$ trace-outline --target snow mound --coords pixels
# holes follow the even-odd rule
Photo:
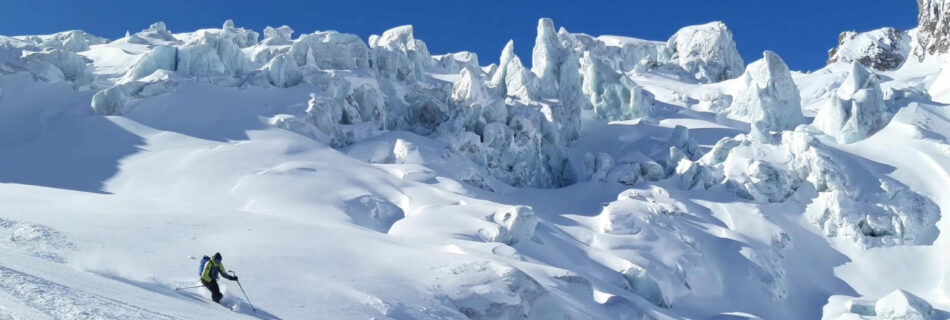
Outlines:
[[[911,48],[911,35],[893,28],[883,28],[861,33],[854,31],[843,32],[839,37],[839,42],[837,47],[829,51],[828,64],[839,62],[851,63],[856,61],[869,68],[881,71],[897,69],[904,63],[910,54]]]
[[[512,245],[522,242],[530,241],[534,235],[538,220],[532,208],[527,206],[514,206],[497,212],[493,214],[492,219],[494,222],[501,226],[501,230],[493,240],[494,241]]]
[[[883,191],[863,199],[852,196],[843,191],[835,190],[820,193],[816,200],[817,206],[813,211],[806,212],[806,217],[813,223],[822,228],[829,237],[840,237],[848,239],[867,247],[923,244],[929,243],[930,236],[935,230],[935,225],[940,215],[939,207],[930,200],[910,190],[905,186],[891,180],[881,179]]]
[[[76,247],[66,236],[59,231],[48,226],[32,222],[4,219],[0,219],[0,236],[5,237],[9,242],[13,246],[32,256],[51,261],[61,263],[65,263],[70,254]]]
[[[901,290],[896,290],[875,302],[874,307],[875,314],[879,319],[890,320],[928,320],[933,319],[934,313],[933,307],[923,299],[905,291]]]
[[[670,302],[668,298],[664,296],[657,281],[648,275],[646,270],[639,266],[635,265],[631,265],[631,267],[621,272],[628,282],[631,290],[639,296],[659,307],[666,308],[670,308]]]
[[[534,279],[519,269],[487,261],[478,261],[454,266],[447,270],[438,271],[438,275],[444,274],[450,275],[455,285],[443,290],[444,298],[453,303],[460,312],[470,319],[571,319],[570,313],[554,302],[550,294]]]
[[[676,32],[668,41],[667,45],[672,52],[671,59],[697,80],[704,82],[717,82],[738,77],[742,72],[744,64],[737,50],[731,31],[721,22],[712,22],[707,24],[685,27]]]
[[[624,277],[616,285],[661,308],[669,308],[675,305],[678,298],[693,292],[700,292],[711,289],[719,276],[712,269],[699,247],[695,246],[689,232],[690,209],[688,205],[672,197],[667,189],[651,186],[643,190],[631,189],[621,192],[615,201],[609,202],[595,219],[598,231],[602,233],[593,244],[617,253],[616,259],[605,259],[603,263]],[[620,254],[623,250],[612,251],[621,248],[645,248]],[[663,248],[661,253],[648,248]]]
[[[380,232],[387,232],[394,223],[405,217],[403,210],[394,204],[376,195],[371,195],[357,197],[347,201],[346,213],[358,224]]]
[[[844,296],[832,296],[825,308],[823,319],[888,320],[936,320],[939,312],[925,300],[904,290],[898,289],[876,300],[864,298],[855,298]]]
[[[171,316],[82,290],[66,286],[16,270],[5,267],[0,267],[0,289],[25,304],[55,319],[113,319],[118,318],[135,319],[176,319]]]

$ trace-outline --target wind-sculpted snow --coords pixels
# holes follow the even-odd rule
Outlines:
[[[600,215],[602,232],[615,237],[611,242],[626,238],[662,243],[675,244],[671,251],[678,255],[671,261],[673,265],[651,265],[652,271],[626,260],[625,266],[619,271],[627,281],[623,286],[651,303],[661,307],[669,308],[674,301],[673,297],[689,290],[689,278],[697,275],[692,272],[700,270],[683,270],[673,271],[677,265],[689,261],[697,261],[701,253],[679,241],[685,236],[676,226],[677,216],[685,214],[685,208],[679,203],[662,201],[664,194],[662,189],[652,189],[645,192],[630,190],[621,193],[616,201],[609,204]],[[658,277],[662,277],[664,281],[657,281]],[[668,278],[676,278],[673,282]],[[679,285],[671,286],[671,282]],[[660,283],[664,284],[661,288]]]
[[[75,249],[75,245],[64,235],[59,231],[48,226],[30,222],[4,219],[0,218],[0,236],[4,237],[8,241],[5,245],[14,247],[32,256],[55,262],[65,263],[71,252]]]
[[[662,308],[675,308],[679,301],[693,294],[700,295],[723,290],[719,277],[724,276],[704,252],[710,248],[696,242],[696,233],[689,221],[695,221],[697,208],[691,204],[681,201],[668,190],[657,187],[649,187],[644,190],[632,189],[623,191],[614,202],[609,203],[597,218],[604,234],[594,242],[598,247],[609,248],[622,259],[612,263],[626,280],[621,287],[634,293],[650,303]],[[749,280],[743,290],[765,290],[773,301],[782,301],[788,294],[781,253],[789,243],[788,235],[781,235],[764,248],[742,248],[743,265],[761,276]],[[647,250],[615,250],[628,247],[648,248],[652,247],[663,248],[663,252]]]
[[[738,77],[742,72],[744,63],[738,52],[730,30],[722,22],[714,22],[707,24],[682,28],[672,37],[668,41],[668,46],[672,52],[672,60],[676,62],[697,80],[704,82],[717,82]]]
[[[534,279],[517,269],[486,261],[456,266],[448,270],[440,270],[436,275],[449,274],[461,285],[451,290],[444,292],[444,298],[454,304],[459,311],[470,319],[553,319],[570,317],[565,311],[554,303],[549,293],[544,290]]]
[[[917,319],[922,320],[932,319],[934,315],[934,311],[931,305],[924,300],[917,296],[902,290],[897,290],[877,301],[874,306],[875,317],[876,316],[882,319],[900,319],[913,320]]]

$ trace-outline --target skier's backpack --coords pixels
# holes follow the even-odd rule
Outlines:
[[[204,270],[207,263],[210,262],[211,258],[206,255],[201,259],[200,263],[199,276],[202,276]]]

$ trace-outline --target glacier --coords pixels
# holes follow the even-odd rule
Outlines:
[[[412,25],[396,26],[367,37],[331,30],[299,30],[282,24],[255,31],[228,20],[216,27],[175,33],[162,21],[114,40],[75,30],[46,35],[0,36],[0,228],[0,318],[309,318],[316,314],[335,319],[939,319],[949,316],[946,220],[941,210],[949,206],[950,114],[945,108],[947,55],[944,0],[920,0],[919,27],[904,31],[890,28],[842,33],[824,68],[810,72],[794,71],[776,52],[764,51],[760,60],[744,63],[730,29],[722,21],[683,27],[665,40],[573,33],[550,18],[538,18],[529,56],[518,57],[511,39],[501,49],[500,61],[482,61],[475,52],[431,53]],[[254,309],[233,283],[223,283],[232,310],[206,306],[207,292],[175,290],[194,284],[192,257],[221,250],[254,299]],[[291,282],[269,281],[276,274],[300,275]]]

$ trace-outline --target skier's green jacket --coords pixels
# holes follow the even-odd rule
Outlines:
[[[206,283],[210,283],[213,280],[217,280],[219,274],[225,278],[233,281],[237,278],[229,275],[221,262],[216,259],[212,259],[206,263],[202,272],[201,276],[201,280]]]

